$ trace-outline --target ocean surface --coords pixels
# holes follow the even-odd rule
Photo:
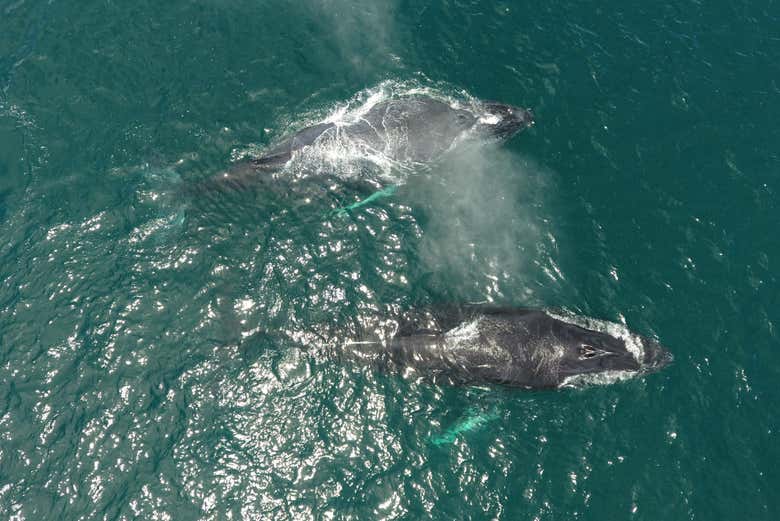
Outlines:
[[[774,0],[556,2],[348,0],[147,2],[0,0],[0,520],[303,520],[312,519],[691,520],[780,520],[780,285],[780,5]],[[364,323],[414,308],[464,302],[554,308],[622,324],[667,346],[676,360],[662,372],[624,381],[551,391],[446,386],[341,360],[333,350]],[[535,110],[536,125],[511,140],[453,154],[426,168],[398,168],[344,151],[319,164],[288,169],[239,194],[187,190],[294,131],[322,119],[348,118],[372,102],[422,91],[449,100],[492,99]],[[390,186],[397,191],[346,213],[335,211]]]

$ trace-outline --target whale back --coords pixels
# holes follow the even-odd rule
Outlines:
[[[494,383],[527,388],[551,388],[593,381],[610,381],[661,368],[671,361],[671,355],[654,341],[634,334],[614,323],[615,332],[587,328],[545,310],[521,308],[495,308],[479,306],[468,306],[410,313],[399,319],[397,329],[384,340],[355,342],[349,349],[363,348],[363,355],[370,351],[389,367],[404,370],[410,369],[436,382],[459,384]],[[602,321],[591,321],[595,326]]]
[[[427,162],[441,155],[466,131],[473,127],[478,119],[468,110],[454,108],[442,101],[429,97],[420,96],[389,100],[378,103],[356,121],[337,125],[331,122],[320,123],[303,129],[274,146],[264,155],[251,161],[255,167],[262,168],[282,166],[291,159],[293,154],[312,144],[326,135],[370,148],[395,161]]]
[[[323,133],[335,127],[334,123],[321,123],[306,128],[285,139],[269,150],[266,154],[259,158],[252,159],[251,163],[257,167],[275,167],[282,166],[290,160],[293,153],[313,144]]]
[[[429,97],[409,97],[400,99],[388,100],[377,104],[359,121],[345,129],[350,138],[357,139],[384,153],[388,157],[397,161],[426,162],[435,159],[449,149],[464,133],[475,125],[477,118],[467,110],[455,108],[440,100]]]
[[[321,147],[310,157],[316,161],[313,171],[322,170],[322,165],[341,160],[364,159],[383,165],[407,166],[428,164],[436,160],[466,137],[482,141],[504,140],[534,123],[531,111],[497,103],[474,102],[461,105],[424,94],[414,94],[381,101],[362,112],[308,126],[273,145],[261,156],[237,163],[217,175],[211,184],[218,186],[226,185],[240,187],[251,187],[254,174],[269,171],[273,172],[282,168],[298,153],[314,145]]]
[[[399,367],[411,367],[438,380],[445,380],[451,383],[465,383],[486,382],[538,388],[554,387],[560,384],[559,363],[563,354],[554,346],[555,321],[541,311],[528,309],[497,310],[475,313],[466,311],[439,313],[434,330],[426,329],[415,331],[405,324],[390,343],[390,358],[393,364]]]

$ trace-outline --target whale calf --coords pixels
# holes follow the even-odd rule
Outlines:
[[[672,359],[671,354],[654,340],[631,333],[622,325],[537,309],[469,307],[425,314],[422,320],[401,321],[397,330],[386,339],[364,338],[348,342],[343,348],[362,358],[404,371],[409,369],[438,383],[463,384],[479,384],[490,383],[531,389],[556,388],[592,383],[606,383],[657,370],[667,365]]]
[[[423,94],[409,94],[379,102],[348,122],[325,121],[302,129],[269,148],[263,155],[236,164],[228,171],[217,176],[226,180],[247,181],[256,172],[280,169],[297,154],[315,145],[320,145],[324,152],[337,154],[344,148],[363,150],[366,156],[379,156],[388,161],[404,164],[422,164],[434,161],[461,140],[472,139],[479,141],[505,140],[533,124],[535,118],[530,110],[496,102],[475,101],[459,104]]]

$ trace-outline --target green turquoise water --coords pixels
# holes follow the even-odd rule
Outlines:
[[[778,178],[780,171],[780,9],[775,1],[552,2],[378,1],[80,2],[0,0],[0,518],[17,520],[280,519],[776,520],[780,514],[780,421]],[[332,346],[367,320],[435,302],[483,302],[511,305],[561,307],[583,315],[621,322],[668,345],[676,362],[660,373],[611,385],[549,392],[438,386],[329,357]],[[472,96],[534,108],[537,125],[503,145],[464,151],[428,169],[367,178],[341,164],[312,175],[282,176],[244,194],[193,194],[186,190],[289,132],[334,112],[350,100],[417,88],[452,97]],[[398,190],[338,217],[331,214],[392,185]]]

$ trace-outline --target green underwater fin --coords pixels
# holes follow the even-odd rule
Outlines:
[[[344,217],[348,215],[348,213],[384,197],[389,197],[395,194],[397,190],[397,185],[391,185],[391,186],[375,192],[368,197],[362,200],[341,208],[335,209],[330,213],[339,217]]]
[[[489,411],[476,411],[472,410],[461,420],[441,434],[430,438],[432,445],[441,446],[451,444],[455,441],[460,434],[466,433],[474,430],[490,422],[499,418],[498,412],[495,408]]]

